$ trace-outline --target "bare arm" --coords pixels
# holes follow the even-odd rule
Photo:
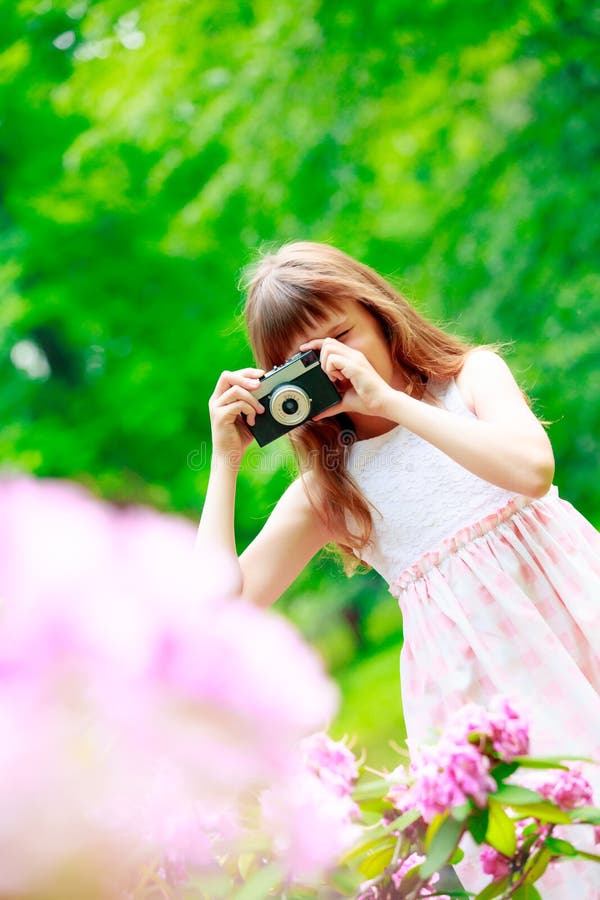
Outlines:
[[[204,542],[208,546],[217,545],[222,548],[235,564],[237,569],[237,583],[231,587],[237,595],[242,590],[242,574],[237,561],[237,556],[234,523],[235,498],[238,473],[238,467],[234,465],[226,458],[213,456],[207,491],[196,538],[197,547],[200,551]]]
[[[298,479],[287,488],[258,535],[238,560],[236,546],[234,520],[236,484],[242,457],[253,437],[245,424],[241,414],[253,425],[256,416],[265,410],[249,391],[258,384],[257,377],[263,370],[247,368],[233,372],[223,371],[209,401],[213,446],[209,483],[197,534],[197,545],[219,546],[237,565],[237,580],[230,588],[260,606],[267,606],[275,602],[319,549],[331,540],[309,501],[302,480]]]
[[[258,377],[264,370],[248,367],[234,372],[228,371],[221,373],[209,402],[212,438],[212,455],[208,487],[197,534],[197,545],[199,549],[204,545],[220,547],[237,565],[237,556],[234,525],[236,483],[243,454],[252,440],[252,435],[244,421],[243,413],[253,425],[255,421],[255,416],[261,412],[263,406],[251,395],[251,390],[259,384]],[[242,586],[242,574],[238,564],[237,584],[232,584],[232,590],[240,593]]]
[[[551,485],[554,472],[554,458],[549,440],[542,426],[527,405],[508,367],[498,355],[490,351],[482,350],[470,353],[457,380],[461,393],[478,419],[459,418],[453,413],[415,399],[402,392],[390,389],[386,396],[383,415],[400,423],[441,450],[474,474],[507,490],[533,497],[543,496]]]
[[[260,532],[242,554],[239,561],[243,579],[243,596],[260,606],[269,606],[278,599],[317,552],[332,539],[311,506],[300,477],[286,489]]]

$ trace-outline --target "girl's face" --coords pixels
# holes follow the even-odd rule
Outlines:
[[[398,379],[399,373],[392,357],[389,345],[380,322],[361,304],[352,300],[341,300],[324,321],[304,330],[296,336],[290,350],[289,357],[297,352],[300,344],[319,338],[332,337],[362,353],[382,378],[390,385]]]

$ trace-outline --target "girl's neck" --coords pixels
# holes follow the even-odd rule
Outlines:
[[[363,440],[379,436],[391,430],[399,424],[391,420],[375,416],[369,416],[358,414],[352,414],[351,418],[356,435],[357,440]]]

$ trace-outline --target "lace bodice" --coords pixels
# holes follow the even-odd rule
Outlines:
[[[348,450],[347,462],[348,470],[367,499],[378,511],[372,510],[373,525],[372,544],[356,554],[382,575],[389,583],[427,552],[465,526],[472,524],[506,504],[514,495],[474,475],[438,449],[399,424],[382,435],[355,442]],[[444,408],[466,418],[476,418],[463,401],[455,381],[451,380],[443,382],[429,382],[429,390]]]

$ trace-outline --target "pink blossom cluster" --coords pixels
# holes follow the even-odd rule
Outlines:
[[[473,704],[462,707],[450,720],[447,729],[437,745],[422,747],[414,753],[408,773],[401,765],[388,776],[390,787],[387,798],[400,813],[413,807],[417,807],[428,824],[436,814],[445,812],[452,807],[462,805],[469,799],[482,809],[485,805],[489,794],[497,789],[496,783],[489,773],[492,765],[497,758],[507,762],[529,751],[529,729],[527,723],[506,698],[500,697],[494,700],[489,710]]]
[[[401,887],[402,881],[406,874],[412,869],[420,865],[425,861],[425,857],[415,852],[413,852],[401,862],[391,877],[392,882],[398,891]],[[422,887],[419,894],[420,897],[427,897],[431,896],[440,877],[439,873],[435,872]],[[449,896],[435,893],[438,900],[450,900]]]
[[[592,787],[577,765],[542,778],[531,775],[526,779],[528,786],[564,810],[569,810],[593,803]],[[491,846],[483,845],[480,856],[483,871],[498,880],[506,876],[510,870],[510,860]],[[536,819],[529,818],[516,822],[517,856],[525,838],[524,829],[536,823]],[[542,841],[550,831],[551,826],[537,821],[536,835],[538,841]]]
[[[300,740],[326,725],[336,711],[338,695],[316,655],[282,617],[255,607],[236,596],[236,572],[213,547],[194,557],[194,527],[186,521],[139,508],[117,509],[95,500],[78,486],[19,477],[0,481],[0,734],[0,894],[27,897],[44,887],[44,896],[122,896],[122,879],[152,858],[163,858],[162,873],[174,882],[185,879],[189,870],[212,869],[242,838],[237,802],[241,793],[276,782],[288,786],[278,815],[303,827],[316,866],[332,863],[337,849],[328,842],[336,822],[347,820],[347,802],[310,775],[322,790],[310,809],[338,799],[344,810],[324,813],[321,831],[306,823],[297,782]],[[66,871],[78,873],[77,887],[60,881]]]
[[[411,776],[403,765],[398,765],[392,772],[388,774],[387,779],[390,783],[390,787],[386,795],[385,799],[393,805],[395,811],[402,814],[415,806],[414,795],[411,789]]]
[[[352,822],[360,811],[348,795],[339,795],[313,773],[305,770],[299,770],[295,775],[275,782],[262,793],[260,800],[262,828],[270,838],[273,855],[283,863],[290,880],[298,880],[305,884],[317,883],[325,871],[333,867],[342,855],[355,841],[361,833],[360,827]]]
[[[463,805],[469,797],[478,806],[482,808],[486,805],[488,794],[498,789],[496,783],[489,773],[490,761],[476,746],[465,741],[447,739],[443,739],[435,746],[422,748],[416,755],[410,767],[413,778],[412,791],[414,803],[427,823],[431,822],[436,814],[445,812],[452,807]]]
[[[425,856],[413,852],[405,858],[400,860],[389,876],[395,891],[401,891],[403,878],[414,868],[421,865],[425,860]],[[383,900],[388,894],[387,886],[384,879],[378,883],[367,882],[361,885],[361,892],[356,900]],[[420,888],[416,898],[425,898],[434,896],[440,900],[450,900],[450,895],[435,893],[435,885],[439,882],[440,876],[436,871]]]
[[[511,858],[507,857],[491,846],[484,844],[480,852],[480,860],[484,873],[492,876],[494,882],[507,876],[511,870]],[[530,818],[515,822],[516,848],[515,858],[517,857],[526,838],[530,833],[526,837],[525,829],[530,827],[532,823],[537,825],[535,832],[537,847],[550,832],[551,828],[550,824],[543,824]],[[535,844],[533,850],[535,851]]]
[[[359,835],[360,829],[354,823],[360,816],[360,809],[350,796],[358,776],[356,757],[343,741],[335,741],[324,732],[317,732],[305,738],[300,744],[301,766],[295,776],[275,785],[264,792],[261,798],[262,825],[271,837],[275,855],[285,860],[290,878],[310,884],[349,847]]]
[[[322,781],[330,786],[334,792],[342,796],[351,794],[359,775],[356,758],[344,741],[335,741],[325,732],[320,731],[310,735],[302,741],[300,747],[304,762],[308,770],[315,773]]]
[[[507,876],[511,872],[510,859],[506,857],[494,848],[487,844],[482,846],[480,854],[480,860],[482,867],[484,873],[492,876],[493,881],[499,880]]]
[[[545,779],[535,785],[535,789],[545,798],[551,801],[564,810],[570,810],[593,803],[593,793],[591,785],[582,773],[580,767],[574,766],[564,770],[560,770],[557,775]]]
[[[488,740],[497,758],[510,764],[516,757],[528,754],[530,742],[528,723],[512,704],[508,698],[499,696],[493,699],[489,709],[473,704],[466,704],[451,718],[447,734],[466,739],[478,736],[483,748]]]

